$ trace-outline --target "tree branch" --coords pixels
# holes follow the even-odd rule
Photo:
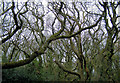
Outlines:
[[[13,3],[15,2],[12,2],[12,6],[9,8],[12,10],[14,22],[15,22],[16,28],[14,31],[5,38],[0,41],[0,45],[4,43],[14,35],[18,30],[22,28],[22,25],[23,23],[20,17],[20,15],[21,15],[27,12],[28,11],[27,6],[27,2],[25,3],[26,11],[23,12],[18,15],[19,19],[21,23],[20,22],[20,26],[18,25],[17,16],[14,11],[15,4]]]
[[[4,14],[10,10],[10,9],[14,7],[12,5],[11,7],[7,9],[3,12],[0,14],[0,16]]]
[[[54,62],[60,67],[58,68],[60,68],[65,72],[69,73],[70,74],[76,75],[80,78],[81,78],[80,74],[76,72],[72,71],[71,71],[67,69],[61,64],[57,61]]]
[[[9,62],[0,64],[1,66],[2,64],[2,69],[8,69],[17,67],[22,66],[26,64],[28,64],[32,61],[38,56],[44,53],[44,51],[42,50],[38,51],[37,53],[37,51],[33,53],[32,54],[30,57],[31,58],[26,58],[25,60],[21,60],[17,62]]]
[[[102,15],[97,21],[96,23],[92,25],[85,28],[82,28],[77,32],[73,34],[69,35],[56,36],[54,36],[52,35],[49,39],[50,42],[49,43],[52,41],[59,39],[68,38],[74,37],[75,36],[85,30],[90,29],[96,26],[98,26],[96,25],[100,22],[98,21],[101,21],[102,17]]]

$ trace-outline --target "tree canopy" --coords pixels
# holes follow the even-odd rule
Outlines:
[[[45,3],[37,1],[38,2],[33,2],[29,1],[23,2],[1,2],[0,19],[0,28],[1,38],[0,43],[2,51],[1,50],[2,57],[2,61],[1,66],[2,64],[3,74],[4,78],[8,78],[4,76],[9,74],[14,71],[13,78],[16,74],[18,80],[24,79],[33,80],[38,80],[59,81],[76,81],[74,80],[81,81],[108,81],[119,82],[120,72],[120,18],[120,14],[118,10],[120,9],[120,2],[118,1],[105,2],[105,1],[82,2],[78,1],[72,2],[62,2],[58,1],[54,2],[47,2]],[[30,74],[24,74],[25,78],[21,78],[21,68],[25,72],[31,73],[31,75],[34,78],[30,77]],[[12,76],[8,79],[13,79]]]

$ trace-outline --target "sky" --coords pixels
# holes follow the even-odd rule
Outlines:
[[[30,0],[31,2],[38,1],[44,2],[49,1],[47,2],[54,1],[66,1],[64,2],[68,1],[70,2],[73,1],[80,1],[84,2],[89,1],[87,2],[99,1],[103,1],[101,0]],[[16,2],[26,2],[28,0],[14,0]],[[107,2],[114,1],[120,1],[118,0],[102,0],[105,1],[109,1]],[[11,0],[0,0],[3,1],[8,2],[13,1]]]

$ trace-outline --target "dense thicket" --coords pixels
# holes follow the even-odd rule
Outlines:
[[[1,2],[0,19],[0,28],[1,38],[0,43],[2,51],[0,51],[2,56],[3,81],[9,80],[16,81],[20,80],[33,81],[45,81],[43,80],[50,81],[106,81],[119,82],[120,72],[120,20],[119,8],[120,2],[116,1],[106,2],[101,1],[85,2],[48,2],[44,3],[40,2],[31,2],[29,1],[20,3],[12,1],[14,2]]]

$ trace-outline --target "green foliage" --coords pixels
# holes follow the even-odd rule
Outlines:
[[[28,65],[17,68],[11,69],[2,70],[2,77],[3,79],[1,80],[5,81],[9,81],[7,80],[14,81],[23,81],[21,80],[30,81],[34,81],[38,80],[38,81],[42,80],[41,77],[41,75],[36,72],[38,70],[34,69],[34,67],[30,64]]]

